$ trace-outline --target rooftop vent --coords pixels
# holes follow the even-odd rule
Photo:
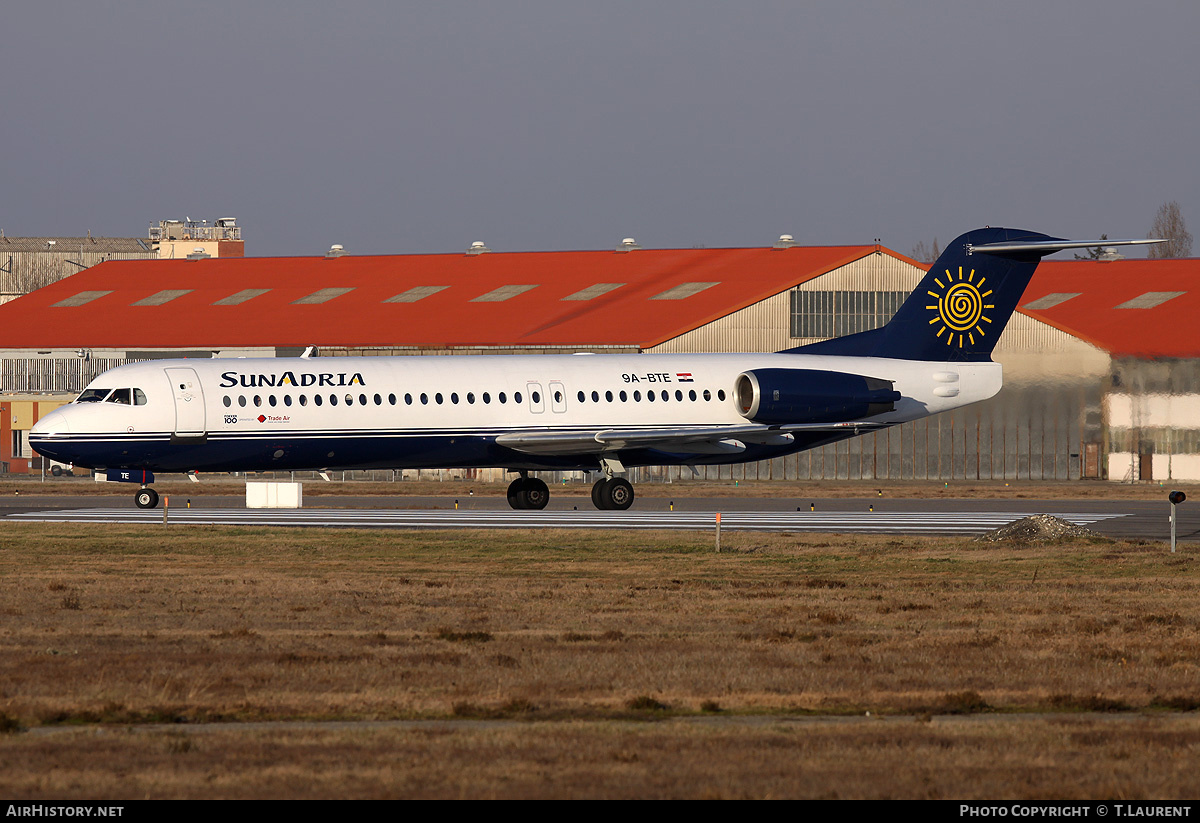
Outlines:
[[[348,254],[344,249],[343,244],[333,244],[326,253],[324,258],[328,259],[339,258]]]
[[[185,257],[188,260],[198,260],[207,259],[211,257],[202,247],[194,247],[193,251]]]
[[[1115,247],[1104,247],[1097,259],[1100,261],[1110,262],[1125,259],[1125,257],[1119,253]]]
[[[471,244],[471,246],[467,249],[466,254],[471,255],[478,255],[490,252],[492,250],[482,241],[476,241]]]
[[[643,248],[639,245],[638,245],[635,239],[631,237],[627,237],[622,240],[620,245],[614,250],[617,252],[627,252]]]
[[[773,249],[787,249],[796,246],[793,235],[789,234],[782,234],[779,238],[773,245]]]

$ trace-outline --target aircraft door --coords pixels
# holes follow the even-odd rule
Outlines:
[[[175,434],[187,436],[199,436],[206,434],[206,419],[203,392],[196,372],[190,368],[169,368],[164,370],[171,385],[175,406]]]
[[[556,413],[562,413],[566,411],[566,398],[565,389],[562,383],[558,381],[550,381],[549,388],[552,411]]]
[[[530,411],[534,413],[543,413],[545,409],[545,399],[542,392],[542,387],[540,383],[531,382],[527,382],[527,392]]]

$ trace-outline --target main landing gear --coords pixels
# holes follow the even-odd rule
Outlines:
[[[623,477],[617,475],[625,471],[619,460],[612,456],[605,456],[600,458],[601,469],[605,476],[595,483],[591,492],[591,498],[594,506],[600,510],[627,510],[632,506],[635,496],[633,486]],[[520,471],[521,476],[510,484],[507,490],[507,499],[512,509],[544,509],[549,502],[549,489],[543,481],[528,476],[525,471]]]
[[[596,508],[602,510],[625,510],[631,507],[634,500],[634,491],[632,485],[622,477],[612,477],[599,479],[593,486],[591,494],[592,501]]]
[[[544,482],[537,478],[531,478],[523,474],[522,476],[512,482],[507,489],[507,500],[512,509],[544,509],[548,503],[550,497],[548,487]]]
[[[153,489],[149,487],[142,487],[135,495],[135,503],[138,508],[149,509],[156,508],[159,502],[159,494]]]

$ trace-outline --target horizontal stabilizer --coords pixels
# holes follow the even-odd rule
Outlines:
[[[1036,253],[1040,256],[1067,249],[1156,244],[1168,242],[1164,239],[1134,239],[1112,240],[1076,241],[1049,239],[1045,241],[1024,241],[975,244],[966,244],[966,254],[982,253],[1003,255]]]

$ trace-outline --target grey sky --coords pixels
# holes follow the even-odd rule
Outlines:
[[[0,52],[0,227],[9,235],[141,235],[158,218],[238,216],[251,255],[312,255],[339,241],[355,254],[459,251],[480,239],[496,250],[610,248],[629,235],[647,247],[768,245],[784,231],[806,244],[882,242],[906,254],[918,240],[945,242],[976,225],[1010,225],[1068,236],[1144,236],[1161,202],[1178,199],[1194,234],[1200,224],[1200,167],[1197,158],[1200,4],[1111,0],[965,2],[574,2],[254,2],[18,2],[5,7]]]

